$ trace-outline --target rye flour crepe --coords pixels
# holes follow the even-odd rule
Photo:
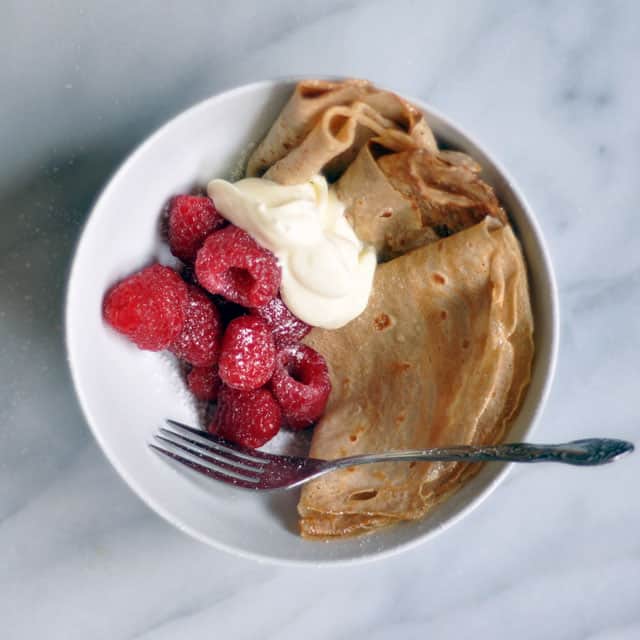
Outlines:
[[[464,152],[440,150],[421,112],[402,98],[359,79],[337,82],[310,80],[300,82],[273,126],[249,159],[247,176],[261,176],[283,184],[301,184],[320,172],[335,182],[336,195],[346,205],[345,214],[360,240],[375,247],[379,261],[367,310],[338,330],[313,329],[304,341],[326,357],[333,387],[325,413],[313,431],[310,456],[331,459],[358,454],[459,444],[495,444],[502,440],[528,386],[534,349],[533,328],[525,262],[507,217],[490,186],[481,179],[481,167]],[[445,463],[383,463],[335,471],[304,486],[298,507],[302,535],[309,538],[329,538],[364,533],[404,520],[419,519],[481,468],[479,464]]]
[[[331,178],[340,174],[353,159],[361,147],[372,137],[378,137],[392,149],[423,148],[438,151],[435,139],[421,112],[409,103],[393,93],[380,90],[366,80],[351,80],[335,82],[319,80],[309,80],[298,83],[292,96],[264,139],[249,158],[246,176],[262,176],[283,184],[299,184],[322,171]]]
[[[333,388],[326,411],[313,434],[310,456],[328,459],[366,453],[442,446],[450,444],[494,444],[502,440],[508,421],[513,417],[529,380],[533,350],[533,327],[524,261],[512,229],[489,217],[475,226],[378,266],[373,293],[366,311],[343,328],[331,331],[314,329],[305,341],[327,358]],[[315,480],[303,489],[299,505],[301,534],[307,537],[331,537],[361,533],[398,521],[420,518],[461,484],[463,478],[477,471],[480,466],[455,463],[385,463],[340,470]]]
[[[426,149],[411,148],[395,152],[374,140],[363,146],[358,155],[337,182],[338,197],[346,206],[346,214],[356,233],[362,241],[375,247],[380,260],[384,261],[418,247],[474,225],[487,216],[492,216],[506,224],[507,218],[493,191],[478,175],[478,165],[466,154],[448,151],[433,153]]]

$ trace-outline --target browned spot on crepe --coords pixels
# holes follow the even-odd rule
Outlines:
[[[384,331],[392,326],[392,321],[388,314],[382,313],[377,316],[373,320],[376,330],[380,331]]]

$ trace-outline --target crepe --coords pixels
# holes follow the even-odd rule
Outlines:
[[[361,147],[372,137],[378,138],[392,149],[421,148],[437,151],[436,141],[421,112],[412,105],[392,92],[380,90],[366,80],[349,80],[338,82],[319,80],[308,80],[298,83],[293,94],[266,136],[249,158],[246,172],[247,176],[262,176],[283,184],[300,184],[322,171],[330,178],[337,177],[352,161]]]
[[[517,241],[510,227],[489,216],[481,222],[452,236],[427,245],[377,267],[372,295],[365,312],[341,329],[330,331],[314,329],[304,341],[327,358],[333,388],[325,413],[313,432],[310,456],[331,459],[357,454],[442,446],[450,444],[494,444],[501,440],[529,381],[533,354],[533,326],[524,261]],[[326,538],[364,533],[398,521],[421,518],[481,466],[458,463],[401,463],[395,462],[353,467],[318,478],[303,489],[298,507],[301,535],[312,538]]]
[[[302,183],[321,172],[335,183],[335,190],[360,241],[375,247],[379,261],[367,309],[356,319],[338,330],[313,329],[304,341],[326,357],[333,387],[324,415],[313,431],[310,456],[331,459],[364,453],[425,448],[450,444],[495,444],[502,439],[529,382],[533,353],[533,327],[525,265],[519,246],[492,188],[481,179],[481,168],[468,154],[439,148],[420,110],[401,98],[359,79],[336,82],[310,80],[301,82],[268,133],[249,159],[247,176],[262,176],[283,184]],[[366,533],[399,521],[420,518],[481,467],[477,464],[447,463],[389,463],[341,469],[304,486],[298,506],[301,535],[310,538],[327,538]]]
[[[432,152],[427,149],[410,147],[396,152],[375,139],[363,146],[355,160],[346,170],[336,185],[338,197],[346,206],[346,214],[356,233],[362,241],[375,247],[380,261],[384,261],[472,226],[487,216],[492,216],[506,224],[507,218],[492,189],[478,176],[479,166],[467,154],[451,151]]]

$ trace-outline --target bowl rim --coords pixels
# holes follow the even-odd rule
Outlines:
[[[64,335],[66,358],[77,399],[86,422],[103,454],[132,491],[152,510],[170,524],[191,537],[211,547],[241,558],[279,566],[329,567],[358,565],[387,558],[415,548],[437,536],[467,516],[490,496],[511,470],[513,463],[501,463],[501,468],[486,486],[454,514],[436,527],[413,538],[388,549],[382,549],[358,557],[315,560],[282,558],[243,549],[214,539],[176,518],[173,514],[144,489],[111,452],[107,443],[94,423],[93,416],[79,380],[79,374],[75,367],[71,346],[71,296],[78,269],[79,250],[84,237],[95,221],[94,213],[102,199],[112,190],[116,189],[120,180],[139,156],[169,129],[180,121],[189,119],[198,111],[207,109],[214,103],[243,93],[295,83],[310,78],[336,81],[345,80],[347,76],[314,74],[275,77],[228,88],[212,95],[179,112],[157,128],[127,155],[109,177],[91,204],[86,220],[82,226],[73,249],[72,258],[67,274],[64,296]],[[529,203],[510,174],[498,160],[469,132],[423,100],[375,83],[377,87],[396,93],[418,107],[428,117],[433,117],[467,140],[487,158],[520,205],[540,254],[539,275],[546,288],[545,303],[549,304],[550,330],[546,338],[548,345],[548,357],[544,365],[538,401],[532,409],[529,421],[523,435],[528,437],[533,433],[544,410],[554,379],[558,356],[560,327],[558,289],[549,252],[538,221]]]

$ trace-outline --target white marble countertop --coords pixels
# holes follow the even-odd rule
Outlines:
[[[492,498],[440,538],[395,558],[354,568],[289,569],[240,560],[189,539],[156,516],[126,487],[95,445],[77,405],[66,367],[61,322],[65,275],[76,238],[94,196],[126,154],[172,114],[220,90],[255,79],[292,74],[340,74],[362,76],[428,101],[473,133],[512,172],[537,212],[554,260],[561,298],[561,344],[556,382],[535,439],[549,442],[594,434],[636,439],[640,420],[640,172],[640,5],[634,2],[582,3],[296,1],[156,3],[140,2],[5,2],[0,29],[0,358],[0,637],[9,639],[156,640],[193,637],[274,638],[496,638],[640,638],[640,511],[635,493],[640,481],[640,454],[609,467],[587,470],[550,466],[514,469]]]

